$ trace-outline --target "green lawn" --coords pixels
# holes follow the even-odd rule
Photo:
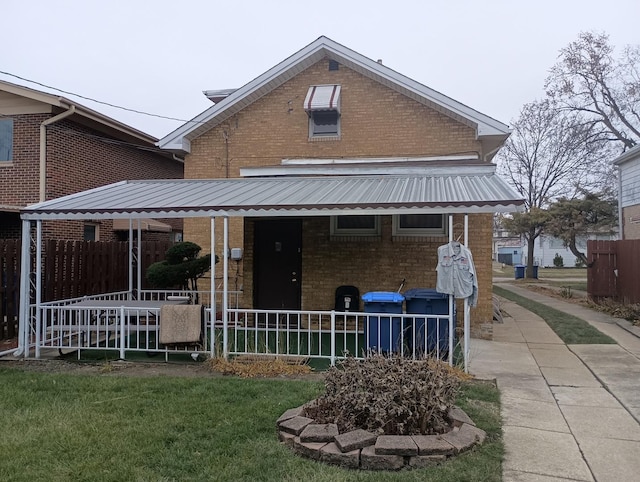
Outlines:
[[[549,280],[559,280],[569,278],[575,279],[582,278],[586,281],[587,277],[587,268],[570,268],[538,267],[538,279]],[[504,267],[499,263],[493,262],[493,270],[494,274],[502,277],[515,278],[514,273],[514,266],[506,265]]]
[[[506,289],[494,285],[493,290],[494,294],[513,301],[519,305],[543,318],[559,337],[567,344],[615,344],[615,341],[592,326],[587,322],[581,319],[548,306],[531,300]]]
[[[501,481],[502,448],[498,392],[494,385],[470,382],[463,387],[458,402],[489,436],[485,444],[451,461],[431,468],[390,474],[349,471],[300,458],[276,440],[275,421],[281,413],[316,397],[323,385],[316,381],[282,380],[247,380],[230,377],[202,378],[158,377],[137,377],[41,373],[5,368],[0,365],[0,419],[2,423],[0,442],[0,480],[7,481],[383,481],[455,481],[468,480]]]

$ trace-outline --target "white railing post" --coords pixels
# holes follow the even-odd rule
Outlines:
[[[449,327],[449,334],[448,340],[449,350],[448,357],[449,365],[453,367],[453,356],[455,328],[454,319],[454,303],[455,303],[453,295],[449,295],[449,311],[448,315]]]
[[[120,308],[120,359],[123,360],[125,359],[125,309],[123,305]]]
[[[332,309],[330,317],[330,324],[331,330],[330,337],[331,341],[330,343],[331,347],[330,352],[330,365],[335,366],[336,353],[335,346],[336,341],[335,326],[335,311]],[[321,330],[321,325],[322,321],[319,316],[319,339],[322,335]],[[321,347],[321,340],[319,340],[319,344]]]

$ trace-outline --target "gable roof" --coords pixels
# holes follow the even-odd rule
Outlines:
[[[24,86],[0,80],[0,114],[11,115],[17,113],[20,106],[12,99],[21,98],[33,101],[29,113],[38,113],[36,105],[47,105],[50,112],[61,112],[75,106],[75,111],[72,117],[77,122],[100,131],[106,132],[115,138],[132,142],[153,148],[158,139],[141,131],[62,96],[58,96]]]
[[[144,180],[124,181],[33,205],[22,210],[22,219],[103,219],[178,218],[212,216],[324,216],[344,214],[463,213],[513,212],[522,209],[523,201],[495,172],[495,165],[486,164],[477,166],[457,166],[425,168],[421,174],[397,174],[350,176],[245,178],[195,180],[188,179],[170,180]]]
[[[336,61],[345,66],[443,114],[475,129],[480,140],[486,143],[485,154],[498,149],[510,133],[508,126],[405,76],[326,37],[322,36],[247,84],[231,93],[217,103],[166,136],[157,143],[159,147],[177,152],[190,153],[190,141],[201,135],[257,100],[325,57]]]
[[[616,158],[612,161],[614,165],[620,166],[626,162],[640,158],[640,144],[630,149]]]

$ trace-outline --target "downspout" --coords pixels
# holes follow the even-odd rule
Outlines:
[[[622,172],[620,166],[618,166],[618,200],[618,211],[619,227],[618,240],[625,240],[625,234],[624,232],[625,224],[623,216],[622,199],[622,178],[621,180]]]
[[[46,127],[63,119],[75,113],[77,107],[72,104],[68,110],[42,122],[40,125],[40,143],[39,164],[40,168],[39,173],[40,173],[39,186],[39,202],[42,202],[46,200],[46,164],[47,160],[46,151]]]

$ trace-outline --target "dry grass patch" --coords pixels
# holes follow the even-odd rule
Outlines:
[[[306,364],[308,359],[303,357],[258,355],[244,355],[230,360],[226,360],[222,358],[212,358],[207,361],[209,368],[213,371],[221,373],[225,375],[233,375],[245,378],[266,378],[282,376],[292,376],[309,374],[313,372],[312,368]]]

